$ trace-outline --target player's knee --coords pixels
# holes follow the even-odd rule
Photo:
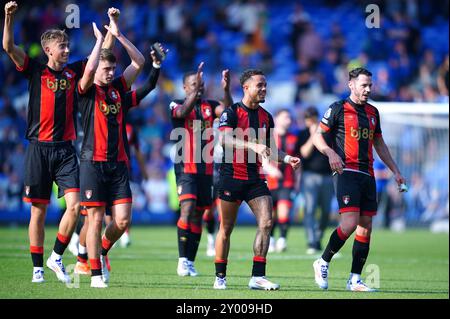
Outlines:
[[[89,228],[102,229],[103,223],[103,216],[99,214],[96,214],[92,216],[91,217],[89,220],[88,225]]]
[[[272,229],[273,225],[273,220],[271,219],[266,219],[261,221],[260,222],[258,227],[262,230],[265,231],[270,231]]]
[[[340,226],[343,233],[347,234],[348,236],[352,234],[356,229],[358,225],[356,221],[354,222],[349,222],[345,223]]]
[[[124,218],[116,220],[116,224],[119,230],[124,231],[127,229],[130,223],[130,220],[127,218]]]
[[[75,218],[77,218],[79,214],[80,209],[80,205],[79,202],[75,202],[68,205],[67,204],[66,210],[66,214],[69,214]]]
[[[234,226],[233,224],[222,224],[221,228],[222,232],[222,237],[226,237],[223,239],[225,239],[229,238],[233,230]]]

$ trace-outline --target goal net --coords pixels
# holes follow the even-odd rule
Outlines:
[[[445,104],[413,103],[378,103],[374,103],[380,112],[383,137],[408,184],[410,190],[405,194],[398,194],[394,178],[386,179],[383,191],[387,198],[387,202],[380,202],[381,213],[388,214],[394,224],[400,221],[405,225],[417,226],[430,224],[441,221],[448,221],[449,183],[449,106]]]

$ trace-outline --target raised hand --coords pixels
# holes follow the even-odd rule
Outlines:
[[[158,64],[156,65],[161,65],[162,61],[164,60],[166,56],[169,51],[169,49],[164,49],[164,47],[160,44],[162,43],[156,42],[152,47],[152,49],[150,53],[153,63]],[[154,46],[157,46],[157,51],[155,50]]]
[[[229,90],[230,88],[230,74],[229,69],[227,69],[222,71],[222,78],[221,83],[224,90]]]
[[[120,36],[120,31],[118,25],[118,19],[120,15],[120,10],[116,8],[113,7],[108,9],[108,16],[110,20],[110,22],[109,26],[105,25],[104,27],[116,38]]]
[[[13,15],[16,11],[18,9],[18,5],[15,1],[11,1],[6,3],[4,9],[5,7],[5,15]]]
[[[94,34],[97,40],[101,40],[103,39],[103,35],[97,27],[95,22],[92,23],[92,24],[94,32]]]
[[[120,15],[120,10],[116,8],[112,7],[108,9],[108,18],[109,16],[110,20],[115,20],[113,21],[117,22]]]
[[[201,62],[198,67],[196,75],[196,85],[199,90],[202,86],[203,82],[203,68],[204,62]]]

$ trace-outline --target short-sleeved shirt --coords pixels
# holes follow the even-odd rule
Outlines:
[[[175,142],[179,145],[176,160],[174,165],[176,174],[200,174],[213,175],[213,155],[214,145],[213,124],[215,117],[215,111],[220,102],[213,100],[197,100],[195,105],[191,112],[184,118],[179,118],[175,117],[176,110],[183,105],[184,100],[175,100],[170,103],[171,117],[174,130],[179,129],[181,132],[176,132],[177,138]],[[205,150],[205,146],[210,148]],[[206,129],[210,131],[205,133]]]
[[[336,102],[331,105],[324,115],[321,121],[320,126],[324,131],[332,133],[333,148],[343,160],[345,165],[344,169],[362,172],[374,176],[373,167],[373,142],[375,137],[382,137],[379,112],[375,107],[367,103],[363,105],[359,105],[347,98],[347,99]]]
[[[130,91],[123,76],[115,79],[107,86],[101,86],[94,84],[86,91],[82,92],[79,86],[77,90],[79,95],[79,107],[82,117],[82,123],[84,135],[81,152],[81,160],[117,162],[128,161],[128,143],[126,127],[126,114],[130,108],[137,105],[136,91]]]
[[[246,141],[256,142],[271,147],[270,142],[270,135],[274,125],[273,116],[261,106],[255,109],[247,108],[241,101],[224,110],[219,121],[219,130],[224,131],[228,130],[232,132],[234,137]],[[225,145],[220,171],[221,176],[227,176],[239,180],[245,180],[256,181],[260,179],[265,180],[265,175],[261,168],[261,160],[252,150],[232,149]]]
[[[331,175],[331,171],[329,163],[328,157],[323,154],[318,150],[314,146],[313,149],[308,157],[302,157],[302,171],[311,172],[324,175]],[[301,130],[298,134],[298,139],[296,149],[300,151],[300,149],[303,145],[307,143],[307,142],[310,137],[310,132],[308,128]],[[332,143],[328,135],[325,135],[325,139],[328,143]]]
[[[31,141],[42,142],[53,142],[72,141],[76,139],[76,96],[75,91],[77,83],[84,70],[86,60],[80,61],[66,65],[61,71],[56,71],[32,58],[25,56],[24,65],[21,67],[16,66],[17,70],[23,74],[29,81],[29,99],[28,106],[26,138]]]

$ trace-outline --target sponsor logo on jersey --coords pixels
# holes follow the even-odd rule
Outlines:
[[[348,195],[344,195],[342,198],[343,201],[346,206],[350,201],[350,196]]]

